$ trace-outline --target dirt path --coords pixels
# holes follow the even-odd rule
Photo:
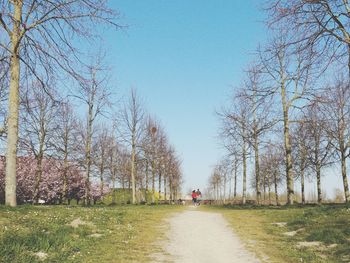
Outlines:
[[[254,255],[246,250],[236,234],[235,235],[221,214],[198,211],[194,208],[187,211],[177,214],[169,220],[170,226],[170,230],[168,234],[168,240],[163,245],[165,251],[165,255],[159,255],[155,256],[155,262],[202,263],[256,263],[260,262]]]

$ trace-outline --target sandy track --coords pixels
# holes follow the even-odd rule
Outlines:
[[[165,255],[157,255],[155,261],[156,262],[203,263],[256,263],[260,262],[254,255],[245,249],[242,243],[237,236],[228,225],[228,224],[221,214],[207,212],[197,211],[193,209],[177,214],[169,220],[170,226],[170,230],[168,234],[168,240],[163,245],[165,251]]]

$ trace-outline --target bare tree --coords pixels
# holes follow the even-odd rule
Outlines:
[[[107,164],[108,155],[113,155],[109,158],[113,158],[115,153],[113,149],[108,149],[111,147],[116,147],[115,144],[115,138],[112,137],[110,131],[106,125],[103,125],[98,135],[97,134],[97,138],[94,150],[94,163],[98,170],[99,177],[100,181],[100,193],[101,197],[103,196],[105,184],[105,178],[106,174]]]
[[[156,146],[156,151],[157,153],[156,158],[156,162],[158,178],[158,192],[159,198],[160,198],[162,190],[162,178],[166,180],[165,177],[166,176],[165,171],[165,167],[167,155],[167,150],[168,144],[166,135],[163,129],[161,128],[157,130],[157,132],[158,142]]]
[[[292,132],[291,136],[294,150],[293,152],[294,154],[294,168],[300,180],[301,186],[301,192],[302,204],[306,204],[305,195],[305,177],[310,166],[310,159],[308,158],[309,154],[308,152],[309,150],[307,141],[310,139],[309,132],[306,128],[307,126],[306,122],[307,122],[306,118],[303,116],[301,120],[296,124],[295,128]]]
[[[329,86],[326,90],[325,99],[325,103],[322,105],[323,111],[327,116],[327,135],[329,136],[331,145],[334,148],[341,163],[341,171],[343,182],[344,194],[346,202],[350,202],[350,198],[349,187],[347,177],[347,172],[346,161],[350,155],[350,97],[349,82],[341,79],[340,77],[333,86]]]
[[[307,130],[308,138],[306,142],[308,149],[308,156],[312,169],[316,172],[317,188],[317,199],[318,203],[322,203],[321,173],[321,169],[324,167],[329,165],[331,161],[330,158],[332,157],[331,144],[328,136],[327,135],[327,122],[324,116],[321,111],[321,105],[320,101],[316,100],[308,107],[308,111],[306,113],[306,118],[305,129]]]
[[[350,32],[349,28],[350,16],[350,5],[348,1],[340,0],[299,0],[291,1],[287,0],[271,1],[269,0],[267,9],[268,11],[268,22],[271,27],[282,27],[288,30],[288,34],[294,37],[290,39],[289,44],[298,44],[298,48],[305,49],[311,48],[319,53],[319,58],[325,62],[327,67],[333,60],[337,63],[345,59],[344,61],[348,68],[349,77],[350,79]]]
[[[216,202],[218,203],[220,199],[220,189],[222,181],[220,180],[222,179],[219,171],[217,166],[215,166],[212,173],[210,178],[209,179],[210,189],[211,187],[213,191],[213,195]]]
[[[84,103],[87,108],[86,125],[86,129],[84,137],[85,141],[85,192],[84,201],[85,205],[90,205],[90,177],[92,161],[91,150],[92,152],[92,140],[94,124],[98,116],[105,114],[105,109],[112,104],[110,104],[110,97],[111,93],[108,84],[108,78],[106,74],[104,74],[104,69],[101,64],[101,58],[97,57],[97,61],[87,67],[87,77],[79,81],[78,93],[73,96]]]
[[[247,167],[248,149],[249,143],[248,145],[249,119],[249,108],[245,98],[237,95],[234,99],[234,103],[231,107],[233,109],[223,109],[221,113],[218,114],[222,121],[222,135],[229,138],[241,147],[241,157],[243,168],[242,172],[243,174],[242,178],[243,182],[242,203],[245,204],[246,202],[246,192],[247,188],[246,184],[247,180]]]
[[[73,67],[79,55],[73,44],[76,37],[83,37],[88,40],[94,38],[93,33],[97,23],[104,23],[118,27],[114,21],[117,16],[115,12],[108,8],[105,0],[73,0],[42,1],[32,0],[27,1],[19,0],[1,0],[0,23],[0,49],[5,51],[5,57],[9,62],[10,81],[9,86],[8,113],[8,127],[6,173],[6,205],[16,206],[16,164],[18,133],[19,107],[19,92],[21,71],[34,76],[43,84],[44,80],[43,76],[58,71],[63,71],[76,77],[76,73]]]
[[[175,150],[173,147],[169,147],[168,151],[166,167],[166,172],[167,176],[164,178],[168,178],[169,194],[169,201],[173,201],[178,198],[177,197],[177,193],[180,189],[179,190],[181,183],[181,166],[180,168],[181,163],[179,159],[175,154]],[[164,183],[166,183],[165,180]]]
[[[292,170],[292,147],[290,139],[290,109],[300,105],[300,101],[308,95],[310,88],[310,84],[313,75],[311,74],[314,57],[312,50],[308,50],[307,52],[296,52],[291,51],[288,45],[288,38],[285,34],[282,29],[277,31],[277,35],[267,46],[265,50],[259,52],[264,73],[270,78],[271,85],[267,85],[267,88],[259,91],[261,96],[272,96],[277,95],[281,103],[283,116],[282,120],[284,129],[284,142],[286,163],[287,201],[288,204],[293,204],[294,198],[293,173]]]
[[[74,155],[76,147],[77,142],[76,138],[77,134],[77,118],[73,111],[72,105],[69,100],[65,100],[59,104],[56,119],[56,129],[52,132],[54,132],[54,137],[52,142],[52,146],[54,150],[54,154],[58,159],[63,160],[63,165],[62,176],[63,182],[62,197],[64,204],[67,200],[68,188],[68,182],[69,168],[75,161]]]
[[[261,157],[261,168],[264,179],[265,177],[264,188],[266,184],[269,189],[269,202],[271,205],[271,191],[270,187],[273,186],[274,188],[274,192],[276,205],[280,205],[278,191],[278,187],[282,180],[282,176],[281,169],[284,164],[283,151],[283,146],[276,145],[272,143],[266,144],[265,150]]]
[[[122,139],[128,146],[130,150],[131,154],[131,177],[132,199],[132,203],[135,204],[136,202],[136,179],[135,181],[136,173],[136,157],[138,149],[143,145],[141,143],[142,135],[145,129],[145,123],[144,116],[145,118],[145,113],[144,109],[136,92],[136,90],[132,89],[128,101],[124,105],[121,114],[119,122],[122,126],[118,128],[121,134]]]
[[[152,199],[154,199],[155,188],[156,166],[155,164],[156,160],[156,135],[158,128],[158,123],[150,116],[147,118],[145,131],[143,135],[141,146],[142,152],[143,150],[145,173],[145,197],[147,203],[149,184],[151,179],[152,185]],[[150,177],[150,169],[151,171],[151,178]],[[154,200],[151,201],[154,202]]]
[[[247,69],[247,75],[246,79],[244,83],[245,89],[240,96],[244,97],[249,106],[252,119],[249,123],[248,134],[249,142],[254,152],[255,172],[255,176],[256,198],[258,205],[261,199],[260,180],[260,163],[259,165],[260,158],[259,153],[263,137],[273,126],[276,122],[275,118],[272,118],[271,113],[272,111],[270,106],[271,104],[271,97],[260,94],[260,91],[264,89],[263,87],[262,70],[262,65],[254,64]]]
[[[116,204],[116,185],[118,177],[121,178],[124,172],[123,167],[124,169],[125,165],[124,161],[127,161],[126,155],[122,146],[118,144],[116,139],[115,136],[111,135],[107,149],[107,155],[105,161],[106,170],[107,168],[109,171],[109,178],[111,183],[112,193],[112,204]]]
[[[22,127],[20,143],[23,149],[31,154],[35,157],[36,161],[35,183],[33,191],[33,203],[38,203],[40,183],[42,179],[42,166],[43,160],[50,149],[54,134],[53,133],[57,126],[55,120],[58,110],[57,103],[42,89],[36,89],[29,86],[23,99],[23,108],[21,120],[23,124]],[[31,85],[36,85],[35,83]]]

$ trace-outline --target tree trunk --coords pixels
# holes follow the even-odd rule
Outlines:
[[[156,174],[155,167],[155,162],[154,157],[153,155],[152,162],[152,203],[156,202],[155,201],[154,199],[155,189],[155,178]]]
[[[305,205],[305,183],[304,168],[302,168],[301,171],[301,188],[302,200],[302,204]]]
[[[66,203],[67,199],[68,191],[68,148],[66,142],[65,144],[65,148],[64,157],[63,166],[64,164],[63,171],[63,203]]]
[[[266,173],[264,173],[263,182],[263,195],[264,205],[266,202],[266,177],[267,179]]]
[[[247,160],[246,154],[247,156],[246,149],[246,142],[244,137],[243,148],[243,152],[242,156],[243,160],[243,185],[242,200],[242,204],[245,204],[246,202],[246,187],[247,169]]]
[[[34,190],[33,199],[33,203],[38,204],[39,196],[40,186],[42,175],[42,169],[43,171],[42,163],[44,155],[44,147],[46,135],[45,126],[45,120],[42,114],[43,113],[43,109],[41,107],[40,118],[40,122],[39,141],[39,149],[38,154],[36,157],[37,162],[36,173],[35,183]]]
[[[170,174],[169,181],[169,197],[170,201],[174,200],[173,192],[172,179],[171,175]]]
[[[275,171],[274,176],[274,183],[275,193],[276,205],[278,206],[280,205],[279,202],[278,190],[277,175]]]
[[[300,167],[301,165],[301,172],[300,170],[301,176],[301,191],[302,199],[302,203],[304,206],[306,202],[305,201],[305,164],[307,156],[305,145],[303,143],[302,149],[301,162]]]
[[[147,198],[148,192],[149,176],[149,169],[148,164],[149,166],[148,160],[147,158],[146,162],[145,177],[145,201],[148,202],[148,196]]]
[[[237,160],[235,160],[235,165],[234,180],[234,198],[236,198],[237,194],[237,165],[238,167],[237,163]]]
[[[166,181],[166,177],[165,175],[163,179],[164,183],[164,199],[166,202],[167,198],[167,190],[166,183],[167,179]]]
[[[41,152],[36,158],[37,158],[37,164],[35,176],[35,182],[33,196],[33,204],[38,204],[39,198],[40,184],[42,176],[42,161],[43,157]]]
[[[216,185],[216,199],[218,204],[219,202],[219,197],[220,199],[219,192],[219,187],[217,182]]]
[[[161,186],[162,174],[163,173],[159,172],[158,183],[158,192],[159,196],[158,197],[160,201],[161,193]]]
[[[287,204],[292,205],[294,201],[293,179],[292,168],[292,154],[290,141],[289,126],[289,112],[288,114],[289,109],[288,108],[285,88],[285,84],[286,83],[282,82],[281,89],[281,94],[283,111],[284,133],[284,141],[286,157],[286,167],[287,199]]]
[[[257,130],[255,116],[255,111],[254,113],[254,145],[255,163],[255,170],[256,188],[256,198],[257,204],[260,204],[261,200],[260,181],[260,174],[259,155],[259,146]],[[265,185],[264,187],[264,201],[265,199]]]
[[[317,185],[317,198],[318,196],[317,200],[318,204],[321,204],[322,202],[322,197],[321,180],[321,167],[319,163],[317,163],[316,165],[316,169]]]
[[[91,162],[91,151],[92,135],[93,115],[93,106],[91,103],[93,100],[93,96],[90,100],[88,107],[88,113],[87,130],[86,145],[85,149],[86,163],[85,187],[84,204],[85,206],[90,205],[90,182]]]
[[[349,187],[347,177],[346,166],[346,162],[345,153],[343,150],[341,153],[341,165],[342,175],[344,190],[345,201],[348,202],[350,201]]]
[[[226,193],[227,183],[227,179],[226,174],[224,178],[224,182],[223,197],[223,204],[227,203],[226,202]]]
[[[229,184],[229,195],[228,199],[231,200],[232,194],[232,175],[230,175]]]
[[[114,174],[113,173],[112,178],[113,191],[112,198],[112,204],[116,204],[116,191],[115,187],[116,175]],[[123,193],[124,191],[124,185],[123,187]]]
[[[268,195],[269,205],[271,205],[271,189],[270,174],[267,178],[268,188]]]
[[[132,143],[131,161],[131,178],[132,196],[132,204],[135,204],[136,202],[136,192],[135,175],[135,170],[136,152],[136,148],[134,136],[133,134]]]
[[[103,195],[104,191],[103,193],[104,187],[104,180],[103,176],[104,172],[104,165],[103,160],[100,167],[100,195],[102,200]]]
[[[6,167],[5,188],[5,204],[14,207],[17,205],[16,198],[16,174],[17,154],[18,132],[19,106],[19,93],[20,71],[20,60],[19,56],[20,50],[20,30],[22,13],[23,1],[13,1],[14,10],[13,13],[13,29],[10,38],[11,44],[10,48],[11,52],[10,69],[10,83],[9,88],[8,111],[8,122],[7,145]]]

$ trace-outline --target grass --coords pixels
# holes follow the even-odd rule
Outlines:
[[[258,256],[266,262],[284,262],[288,263],[301,262],[329,263],[334,262],[350,262],[350,207],[345,205],[324,205],[322,206],[290,207],[243,207],[239,206],[211,207],[205,208],[223,213],[237,233],[247,244],[248,249],[256,252]],[[321,243],[308,247],[299,245],[309,245],[316,241]],[[273,223],[286,223],[279,226]]]
[[[132,193],[130,189],[124,189],[119,188],[115,189],[110,193],[104,197],[101,203],[108,205],[112,204],[112,196],[115,195],[115,204],[122,204],[122,205],[126,204],[130,204],[132,199]],[[160,196],[158,192],[152,193],[152,191],[148,190],[146,195],[145,197],[145,192],[143,189],[141,192],[137,192],[140,198],[141,196],[146,199],[149,204],[153,201],[157,205],[160,199],[164,199],[164,196]]]
[[[178,206],[152,206],[142,205],[136,206],[126,205],[124,206],[96,206],[90,207],[68,206],[21,206],[14,208],[0,206],[0,262],[153,262],[149,255],[162,251],[157,242],[164,237],[163,219],[172,213],[180,211],[185,208]],[[350,262],[350,207],[343,205],[325,205],[321,206],[292,207],[214,206],[204,206],[200,209],[223,213],[237,233],[250,249],[266,262],[315,262],[319,263]],[[300,247],[300,242],[316,242],[320,242],[317,246],[305,247]],[[42,260],[38,257],[37,252],[47,253],[47,258]],[[81,224],[76,227],[72,227],[71,222],[79,220]],[[295,236],[289,236],[284,233],[296,231]],[[274,223],[285,223],[279,226]]]
[[[64,206],[20,206],[16,208],[11,208],[0,206],[0,262],[151,262],[149,255],[160,250],[156,242],[162,235],[161,223],[163,218],[174,212],[184,208],[173,206],[106,206],[82,207],[76,206],[72,207]],[[37,252],[47,253],[47,257],[43,260],[38,257]],[[77,228],[70,225],[75,219],[81,223]]]

